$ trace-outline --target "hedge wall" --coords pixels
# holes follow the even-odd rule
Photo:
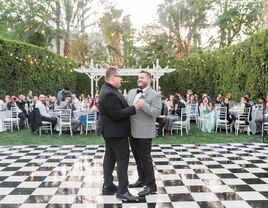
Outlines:
[[[69,86],[71,90],[76,91],[76,77],[77,75],[73,70],[76,66],[75,62],[57,55],[44,48],[24,43],[4,39],[0,37],[0,87],[0,97],[3,98],[3,96],[7,94],[12,95],[25,94],[29,88],[32,90],[34,95],[42,93],[47,94],[56,94],[58,90],[62,89],[65,86]]]
[[[267,86],[264,90],[264,82],[267,78],[268,71],[267,70],[268,65],[267,61],[268,47],[268,30],[257,33],[246,40],[234,46],[228,47],[217,51],[193,55],[184,59],[176,60],[174,63],[176,71],[166,75],[159,81],[165,94],[165,95],[172,94],[176,92],[184,93],[190,88],[200,95],[204,92],[208,92],[210,96],[214,97],[218,92],[226,93],[231,92],[238,99],[247,92],[251,94],[251,98],[255,99],[262,94],[267,94]]]

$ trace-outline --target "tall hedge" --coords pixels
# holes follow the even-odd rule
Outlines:
[[[184,59],[176,60],[174,64],[176,69],[175,72],[166,75],[159,81],[166,95],[176,92],[185,93],[187,89],[192,89],[200,95],[204,92],[208,92],[210,96],[215,96],[218,92],[226,93],[231,92],[238,99],[246,93],[250,93],[252,98],[255,99],[262,94],[267,94],[267,83],[266,85],[266,89],[264,89],[264,83],[268,76],[268,30],[264,30],[252,36],[246,40],[236,45],[224,48],[224,49],[216,51],[193,55]]]
[[[7,94],[12,95],[25,94],[29,88],[32,90],[34,94],[38,94],[42,93],[47,94],[56,94],[58,90],[62,89],[65,86],[69,86],[74,92],[76,88],[76,78],[77,74],[72,69],[76,67],[76,63],[53,53],[47,49],[24,43],[4,39],[0,38],[0,87],[0,97],[3,98],[3,96]]]

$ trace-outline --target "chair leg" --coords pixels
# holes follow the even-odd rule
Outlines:
[[[62,126],[60,126],[59,135],[60,137],[62,133]]]
[[[250,136],[250,129],[248,125],[247,128],[247,135]]]
[[[39,136],[41,136],[41,127],[39,127]]]

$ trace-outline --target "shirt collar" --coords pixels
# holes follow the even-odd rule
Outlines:
[[[143,89],[141,89],[143,93],[148,89],[151,88],[149,87],[151,86],[147,87]],[[139,89],[138,87],[137,89]]]

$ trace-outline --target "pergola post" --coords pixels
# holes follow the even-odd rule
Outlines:
[[[91,96],[93,99],[94,95],[94,80],[92,75],[91,77]]]

